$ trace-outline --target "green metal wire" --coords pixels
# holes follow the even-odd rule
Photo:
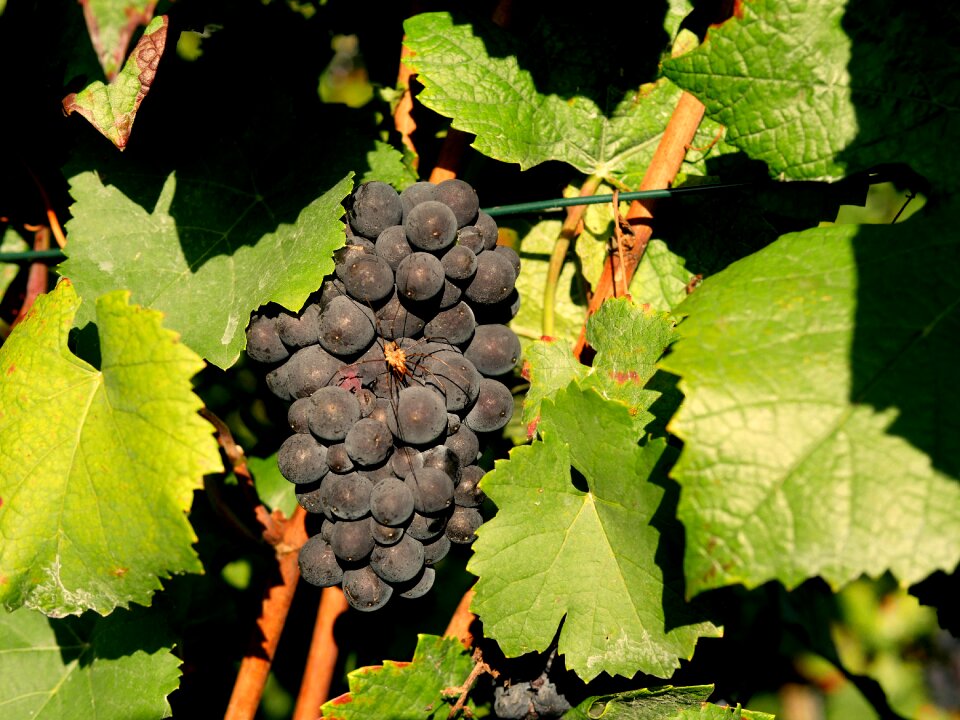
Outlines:
[[[609,195],[594,195],[582,197],[558,198],[540,201],[484,208],[483,211],[492,216],[503,216],[530,213],[540,213],[554,211],[571,206],[610,203],[614,196]],[[742,188],[753,183],[728,183],[726,184],[696,185],[688,187],[658,190],[619,193],[619,200],[626,201],[668,198],[708,191]],[[0,253],[0,263],[26,263],[39,262],[58,263],[67,258],[61,249],[40,250]]]

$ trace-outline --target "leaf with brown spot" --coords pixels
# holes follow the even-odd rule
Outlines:
[[[138,28],[148,23],[152,19],[157,0],[80,0],[86,25],[90,39],[100,64],[108,80],[115,78],[122,65],[132,38]]]
[[[135,118],[141,104],[153,84],[160,59],[164,51],[169,23],[166,16],[160,16],[150,23],[119,74],[108,85],[99,80],[92,83],[78,93],[72,93],[64,98],[63,107],[67,115],[77,111],[92,124],[120,150],[124,150],[129,140]]]

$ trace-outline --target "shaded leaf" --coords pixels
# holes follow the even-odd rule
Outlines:
[[[104,619],[90,612],[79,618],[49,619],[37,612],[25,609],[0,614],[0,703],[6,719],[55,720],[94,717],[110,720],[169,717],[171,713],[166,697],[178,687],[180,660],[172,654],[173,641],[147,609],[137,608],[131,611],[117,610]]]
[[[66,114],[78,112],[121,151],[126,148],[139,107],[153,84],[159,63],[165,47],[168,25],[167,16],[160,16],[152,21],[132,52],[119,75],[106,84],[98,80],[92,83],[78,93],[72,93],[63,99],[63,107]]]
[[[0,434],[4,439],[0,452],[0,598],[9,610],[25,605],[55,617],[91,609],[103,614],[132,601],[145,603],[160,586],[159,578],[173,572],[202,570],[192,546],[195,536],[185,514],[204,475],[223,469],[211,428],[197,413],[203,403],[191,392],[190,378],[204,366],[200,359],[178,341],[176,334],[161,327],[161,313],[130,305],[124,292],[111,293],[97,300],[96,315],[100,359],[99,370],[73,354],[67,344],[79,300],[69,281],[62,281],[52,293],[39,297],[30,313],[0,349]]]
[[[547,649],[561,625],[558,648],[569,668],[588,681],[603,672],[630,677],[640,671],[661,677],[670,677],[682,658],[690,658],[698,636],[719,634],[710,623],[696,623],[682,598],[683,589],[661,569],[680,548],[669,548],[669,539],[650,524],[663,496],[662,460],[668,451],[664,440],[652,440],[643,446],[637,445],[634,421],[626,407],[572,383],[541,404],[540,440],[515,449],[481,480],[481,486],[498,508],[498,515],[480,528],[468,569],[478,576],[472,608],[484,623],[485,636],[492,637],[509,657]]]
[[[25,240],[13,228],[7,227],[0,238],[0,252],[4,253],[21,252],[27,251],[29,247]],[[0,300],[5,295],[8,289],[21,270],[21,265],[17,263],[8,263],[0,262]]]
[[[444,689],[460,685],[466,680],[474,665],[469,653],[456,638],[443,637],[420,634],[412,662],[385,661],[382,666],[363,667],[348,673],[350,693],[326,702],[321,708],[322,716],[330,720],[354,720],[381,717],[393,720],[417,720],[447,717],[450,705],[441,693]],[[471,701],[465,707],[476,709]]]
[[[108,80],[112,80],[120,69],[133,35],[137,28],[150,22],[156,5],[156,0],[84,0],[82,4],[88,32],[100,63]]]
[[[292,517],[293,513],[298,505],[294,488],[280,472],[277,462],[277,455],[273,454],[268,458],[247,457],[247,463],[252,475],[257,494],[261,501],[271,510],[280,510],[287,518]]]
[[[685,401],[670,427],[685,443],[673,476],[683,485],[678,513],[688,532],[685,565],[689,593],[738,582],[752,587],[776,578],[790,588],[817,574],[837,588],[864,573],[875,577],[890,569],[902,583],[915,582],[937,569],[951,570],[960,559],[960,455],[956,442],[960,427],[954,411],[960,396],[954,352],[960,327],[960,285],[955,274],[960,254],[951,208],[895,226],[837,226],[791,234],[707,280],[679,309],[690,316],[680,326],[682,338],[663,362],[666,369],[681,376]]]

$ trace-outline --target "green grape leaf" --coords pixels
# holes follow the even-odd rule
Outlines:
[[[166,42],[168,23],[166,16],[156,18],[149,24],[120,73],[107,84],[96,80],[78,93],[72,93],[63,99],[63,108],[66,114],[77,112],[85,118],[121,151],[126,148],[139,107],[152,86]]]
[[[247,463],[252,475],[257,495],[267,508],[271,510],[279,510],[288,518],[292,516],[298,505],[294,488],[280,472],[277,462],[277,455],[273,454],[268,458],[247,457]]]
[[[87,0],[83,3],[85,20],[90,38],[106,77],[112,80],[120,69],[132,38],[137,29],[151,21],[156,0]]]
[[[562,621],[558,650],[564,655],[566,666],[588,681],[603,672],[631,677],[639,671],[668,678],[679,665],[679,658],[690,658],[698,637],[719,634],[711,624],[697,621],[683,599],[682,578],[665,574],[660,565],[670,568],[667,557],[680,551],[652,522],[663,497],[663,466],[670,453],[663,439],[637,445],[634,421],[627,407],[572,384],[541,404],[540,439],[529,446],[516,447],[480,483],[498,509],[498,515],[480,528],[468,570],[478,576],[472,608],[483,621],[485,635],[494,639],[508,657],[548,648]]]
[[[150,612],[142,607],[129,610],[118,610],[103,618],[89,612],[78,618],[50,619],[40,613],[26,609],[0,614],[0,704],[4,717],[9,719],[30,718],[34,720],[70,720],[80,717],[94,717],[109,720],[170,717],[171,713],[166,697],[178,687],[180,661],[172,652],[173,640]]]
[[[350,175],[302,209],[292,224],[283,223],[266,232],[274,211],[263,197],[242,187],[227,187],[197,179],[179,180],[172,172],[166,179],[152,213],[114,186],[104,184],[96,172],[84,172],[71,178],[72,218],[67,224],[70,240],[60,272],[73,280],[81,297],[94,297],[114,289],[130,288],[134,301],[165,312],[167,325],[181,334],[184,343],[220,368],[234,364],[246,342],[244,332],[252,310],[271,301],[293,310],[300,310],[309,294],[320,287],[323,277],[333,270],[332,252],[345,243],[341,202],[353,188]],[[181,199],[186,193],[190,198],[189,208]]]
[[[511,321],[510,326],[520,339],[523,348],[527,348],[530,342],[542,337],[544,296],[549,260],[561,227],[561,222],[556,220],[543,221],[531,226],[515,219],[500,225],[514,229],[521,238],[520,245],[521,270],[516,282],[516,288],[521,298],[521,304],[517,316]],[[574,263],[568,262],[564,266],[559,279],[556,297],[554,338],[572,347],[578,338],[585,315],[586,302],[582,292]]]
[[[0,253],[4,253],[23,252],[29,250],[29,246],[14,228],[6,227],[0,237]],[[0,262],[0,300],[4,297],[10,285],[20,272],[22,266],[17,263],[8,263]]]
[[[25,605],[55,617],[90,609],[105,614],[132,601],[145,603],[160,586],[159,578],[173,572],[199,572],[202,568],[191,544],[197,540],[185,515],[204,474],[223,471],[211,426],[197,413],[203,404],[191,390],[190,378],[203,367],[202,361],[161,324],[161,313],[130,305],[122,290],[99,298],[95,307],[100,359],[99,370],[73,354],[67,344],[79,300],[70,282],[62,281],[52,293],[39,297],[25,320],[17,327],[0,350],[0,435],[4,438],[0,454],[0,599],[9,610]]]
[[[423,13],[405,21],[405,44],[415,55],[407,61],[415,69],[424,88],[417,99],[436,112],[452,119],[453,128],[477,135],[473,145],[479,152],[501,161],[518,163],[523,170],[551,159],[566,162],[585,174],[614,179],[628,186],[638,185],[657,145],[681,92],[665,79],[627,92],[608,115],[591,98],[580,95],[569,97],[539,92],[530,72],[520,67],[515,54],[493,55],[469,25],[456,25],[448,13]]]
[[[795,179],[835,179],[881,164],[903,162],[935,183],[957,184],[954,163],[941,149],[958,141],[960,86],[953,78],[952,60],[957,52],[951,42],[959,25],[946,13],[931,13],[921,4],[893,14],[878,0],[850,3],[821,0],[800,4],[785,0],[739,3],[737,17],[711,29],[701,48],[663,63],[664,75],[703,101],[710,117],[728,127],[726,140],[747,152],[754,159],[766,162],[772,175]]]
[[[569,345],[559,342],[540,341],[529,346],[526,358],[525,373],[531,384],[524,402],[522,420],[529,425],[535,422],[540,413],[541,403],[576,379],[584,388],[591,387],[605,397],[626,403],[636,426],[632,437],[639,437],[644,427],[654,417],[648,410],[660,394],[645,387],[656,370],[656,362],[676,336],[674,322],[668,315],[640,307],[627,299],[610,299],[587,322],[587,339],[597,353],[591,367],[584,366],[575,359]]]
[[[723,707],[705,702],[713,690],[713,685],[680,687],[666,686],[587,698],[564,715],[565,720],[668,720],[767,720],[773,720],[774,716],[764,713],[742,710],[738,707]]]
[[[323,718],[330,720],[356,720],[380,717],[396,720],[417,720],[446,717],[450,706],[442,693],[444,689],[461,685],[468,677],[474,665],[469,652],[456,639],[420,634],[412,662],[385,661],[383,666],[362,667],[349,673],[348,678],[350,693],[326,702],[321,709]],[[465,706],[475,711],[472,700]]]
[[[953,410],[960,401],[960,380],[953,357],[960,326],[960,284],[954,271],[960,262],[960,244],[955,231],[956,209],[922,214],[901,225],[827,227],[790,234],[705,281],[679,309],[688,315],[679,328],[682,337],[662,365],[683,378],[679,387],[687,398],[669,427],[685,444],[673,474],[683,487],[678,513],[686,528],[685,569],[689,594],[737,582],[752,588],[775,578],[790,588],[817,574],[837,588],[864,573],[874,577],[891,570],[903,584],[916,582],[937,569],[952,570],[960,560],[960,474],[959,422]]]
[[[360,178],[360,182],[364,183],[376,180],[387,183],[399,191],[418,181],[418,175],[407,162],[404,154],[386,143],[378,140],[374,142],[374,149],[367,151],[366,158],[368,168]]]

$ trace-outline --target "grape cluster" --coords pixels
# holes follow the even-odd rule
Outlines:
[[[277,454],[280,471],[295,487],[299,505],[324,517],[319,529],[300,550],[301,577],[319,587],[341,584],[349,605],[367,612],[383,607],[395,593],[408,599],[423,596],[434,583],[434,565],[448,553],[452,543],[471,544],[482,519],[479,508],[485,497],[477,485],[484,472],[477,464],[481,434],[503,429],[514,411],[511,392],[498,378],[516,367],[520,352],[518,337],[506,326],[520,307],[515,285],[520,259],[512,249],[497,245],[497,223],[480,209],[474,188],[459,179],[435,184],[421,181],[398,193],[388,184],[373,181],[359,186],[347,201],[346,245],[335,254],[336,268],[299,314],[268,311],[254,314],[247,329],[247,351],[252,360],[271,365],[265,380],[273,393],[289,402],[288,421],[293,432]]]

